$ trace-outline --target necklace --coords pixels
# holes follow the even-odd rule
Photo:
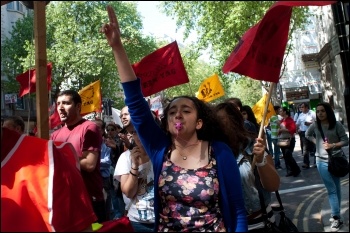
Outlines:
[[[183,150],[184,150],[189,147],[197,145],[202,141],[200,140],[196,140],[198,141],[192,144],[187,145],[183,147],[179,145],[176,145],[174,142],[174,146],[176,150],[177,149],[179,154],[182,158],[183,160],[187,160],[187,156],[186,155],[182,155],[179,150],[176,148],[178,147],[180,147],[182,151]]]

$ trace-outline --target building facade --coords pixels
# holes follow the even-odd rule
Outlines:
[[[30,97],[30,95],[26,95],[21,98],[18,97],[18,93],[12,93],[8,91],[3,88],[4,85],[1,85],[1,120],[5,119],[7,116],[16,115],[21,116],[24,120],[26,125],[25,130],[31,131],[34,127],[36,116],[35,99]],[[26,16],[31,10],[26,7],[21,1],[12,1],[8,3],[1,6],[1,46],[6,38],[10,38],[12,29],[16,22]],[[9,79],[1,72],[1,83],[5,82]]]
[[[282,100],[285,105],[289,105],[293,113],[297,111],[298,105],[302,102],[309,102],[311,109],[315,109],[316,105],[320,102],[327,102],[331,104],[334,110],[337,119],[346,125],[347,119],[345,108],[344,94],[345,86],[342,63],[340,55],[339,42],[338,36],[335,27],[333,14],[331,5],[319,7],[310,7],[311,12],[313,12],[312,16],[309,18],[310,22],[304,30],[297,31],[293,36],[292,44],[294,49],[288,61],[287,68],[279,82],[283,95]],[[349,43],[349,20],[347,19],[346,35],[347,39],[347,43]]]

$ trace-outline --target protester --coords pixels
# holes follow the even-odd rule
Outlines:
[[[249,154],[248,147],[250,143],[248,142],[255,140],[255,134],[251,133],[244,128],[244,120],[238,109],[232,103],[225,102],[217,105],[214,110],[223,123],[222,132],[226,135],[227,143],[233,151],[239,167],[243,188],[244,201],[248,220],[248,231],[263,232],[265,226],[262,214],[258,190],[263,193],[264,198],[264,202],[266,206],[266,211],[271,222],[276,221],[270,204],[271,200],[271,192],[278,190],[280,182],[279,176],[275,169],[271,155],[266,153],[262,138],[258,138],[253,148],[252,154]],[[258,187],[253,180],[259,179],[260,184]],[[254,172],[257,174],[255,178]]]
[[[105,194],[105,203],[106,217],[106,221],[110,220],[111,215],[112,199],[111,201],[112,192],[114,191],[113,184],[111,181],[110,174],[111,170],[110,168],[112,164],[112,149],[106,145],[106,141],[108,137],[105,132],[106,124],[103,120],[99,119],[94,119],[93,122],[99,127],[102,138],[101,148],[100,169],[103,181],[103,187]]]
[[[330,104],[323,102],[317,105],[316,110],[316,122],[310,125],[305,135],[306,138],[316,145],[316,162],[318,171],[326,187],[331,210],[331,221],[332,223],[330,229],[332,232],[336,232],[342,227],[343,223],[341,215],[341,190],[340,177],[337,177],[328,172],[328,161],[329,153],[333,156],[341,156],[343,152],[341,148],[349,144],[349,139],[342,124],[336,120],[334,112]],[[327,140],[325,143],[320,133],[321,128]],[[316,134],[316,138],[312,135]]]
[[[125,102],[128,107],[132,122],[146,152],[152,161],[154,172],[155,188],[154,206],[155,214],[155,231],[247,231],[247,222],[239,172],[234,156],[227,144],[214,140],[223,136],[217,131],[217,127],[220,123],[215,116],[215,114],[208,105],[194,97],[178,97],[172,100],[164,110],[164,115],[162,119],[162,125],[166,132],[161,129],[154,119],[147,102],[142,94],[140,80],[135,76],[121,41],[119,25],[113,9],[110,5],[107,7],[110,23],[103,25],[101,30],[105,35],[109,44],[112,48],[118,70],[125,95]]]
[[[259,128],[256,127],[253,123],[246,119],[244,119],[244,126],[248,131],[256,133],[259,132]],[[243,108],[243,105],[240,99],[235,97],[232,97],[225,100],[225,102],[231,103],[235,104],[235,105],[238,109],[240,112]]]
[[[298,109],[294,115],[293,118],[294,122],[297,123],[298,118],[302,112],[301,104],[299,104],[297,109]],[[299,136],[300,145],[302,153],[302,154],[304,153],[303,146],[303,138]],[[298,134],[298,129],[297,132]]]
[[[280,119],[278,114],[280,107],[281,106],[274,106],[275,115],[271,116],[269,120],[269,122],[271,133],[271,139],[273,146],[273,151],[275,168],[278,169],[282,169],[280,161],[281,150],[277,143],[278,141],[278,130],[280,127]]]
[[[15,116],[10,116],[5,119],[2,126],[3,127],[13,130],[21,134],[24,134],[25,132],[25,124],[23,118],[19,116],[13,115]]]
[[[286,169],[287,172],[286,177],[293,176],[295,177],[299,175],[301,171],[295,160],[293,156],[293,153],[295,145],[295,140],[296,126],[294,120],[290,117],[290,113],[288,109],[289,108],[283,107],[279,109],[279,113],[283,118],[280,122],[280,127],[278,131],[278,134],[280,138],[290,138],[290,145],[287,147],[281,147],[282,152],[285,163]]]
[[[98,219],[93,210],[91,203],[78,167],[78,160],[74,150],[70,144],[55,146],[54,141],[19,134],[12,130],[1,127],[1,232],[49,232],[53,231],[64,232],[92,231],[92,223]]]
[[[132,135],[128,134],[128,132],[130,132],[134,130],[134,128],[132,124],[131,123],[130,112],[129,114],[128,106],[124,106],[121,110],[120,114],[120,118],[122,122],[124,132],[119,133],[119,136],[124,143],[125,147],[125,151],[127,149],[132,149],[134,145],[133,138],[132,140]]]
[[[299,116],[296,123],[298,131],[299,136],[303,143],[303,160],[304,164],[302,166],[303,169],[309,169],[310,167],[310,154],[314,152],[315,148],[314,144],[305,138],[305,133],[306,131],[312,123],[316,121],[316,113],[309,109],[309,104],[307,103],[301,103],[300,107],[302,111]],[[316,161],[316,157],[314,161],[315,163]]]
[[[108,137],[106,139],[106,145],[113,150],[112,151],[111,178],[110,178],[113,185],[112,200],[112,204],[111,219],[118,219],[125,215],[125,203],[124,203],[119,181],[113,178],[114,172],[115,174],[116,165],[119,159],[121,154],[125,151],[125,145],[124,141],[128,141],[127,136],[121,133],[122,128],[117,124],[113,122],[109,122],[106,128]]]
[[[82,102],[80,95],[76,91],[70,90],[66,90],[59,93],[57,99],[57,110],[61,120],[64,124],[64,126],[55,131],[51,135],[51,139],[55,141],[66,142],[70,142],[76,151],[80,160],[81,173],[92,203],[95,212],[100,223],[106,220],[105,209],[105,203],[103,193],[103,183],[100,168],[100,154],[102,138],[99,128],[96,124],[83,118],[80,114]]]
[[[141,143],[137,135],[136,131],[130,131],[135,141],[135,145],[132,150],[128,150],[123,153],[122,154],[117,164],[114,176],[121,184],[121,189],[123,193],[124,202],[127,203],[127,214],[133,227],[136,232],[153,232],[155,216],[154,213],[154,177],[152,164]]]
[[[253,111],[251,107],[247,105],[243,105],[241,109],[241,113],[243,116],[244,120],[248,120],[250,122],[254,125],[256,129],[256,133],[258,134],[259,133],[260,125],[261,124],[258,124],[255,116]]]

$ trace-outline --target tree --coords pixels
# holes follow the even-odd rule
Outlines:
[[[99,79],[101,80],[101,88],[103,97],[113,99],[117,108],[124,106],[124,100],[120,94],[121,90],[113,56],[110,48],[105,39],[103,33],[98,33],[103,23],[108,21],[106,7],[109,3],[115,10],[118,17],[122,33],[123,42],[131,62],[139,61],[143,57],[156,49],[156,42],[152,37],[144,36],[141,34],[142,24],[141,15],[137,12],[135,3],[117,1],[113,2],[101,1],[90,1],[86,2],[76,1],[68,1],[64,2],[52,2],[48,4],[46,9],[47,39],[47,60],[53,62],[53,93],[57,94],[60,90],[69,89],[79,90],[85,86]],[[31,40],[27,40],[25,44],[25,49],[27,53],[22,55],[19,59],[22,63],[17,63],[18,67],[22,67],[21,73],[34,65],[34,48]],[[15,75],[6,72],[10,82],[15,82]],[[16,36],[17,32],[14,30],[11,36]],[[7,59],[11,60],[11,56],[8,55]],[[16,30],[22,30],[22,27],[20,27]]]
[[[178,28],[184,27],[185,40],[193,30],[198,34],[198,40],[195,47],[199,51],[203,51],[210,47],[210,52],[211,58],[218,60],[216,70],[222,74],[221,69],[223,65],[244,33],[250,28],[261,20],[265,13],[274,2],[270,1],[165,1],[160,4],[160,7],[165,14],[176,19]],[[290,37],[293,31],[304,27],[308,16],[309,12],[307,7],[295,7],[292,14]],[[229,74],[227,75],[222,75],[225,87],[241,76],[237,74]],[[257,101],[261,98],[261,94]]]
[[[236,80],[232,85],[230,89],[230,91],[231,95],[235,97],[240,98],[243,104],[244,105],[248,105],[252,107],[254,105],[261,99],[262,95],[262,89],[260,81],[252,79],[247,77],[243,77]]]
[[[25,45],[33,40],[33,14],[29,13],[27,17],[19,20],[14,24],[12,31],[9,38],[5,38],[1,46],[1,62],[2,66],[1,71],[1,75],[7,78],[10,81],[2,81],[2,86],[3,90],[6,90],[6,93],[17,93],[19,89],[19,83],[15,79],[16,75],[23,73],[24,70],[21,64],[21,61],[23,58],[28,56],[28,51],[25,50]]]

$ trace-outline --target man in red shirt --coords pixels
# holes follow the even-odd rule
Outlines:
[[[89,196],[86,189],[78,167],[78,159],[70,143],[63,143],[56,146],[53,141],[19,134],[12,130],[1,127],[1,232],[8,232],[12,231],[21,232],[26,232],[31,231],[35,232],[62,231],[72,232],[83,231],[92,231],[91,226],[97,219],[92,207]]]
[[[79,160],[81,173],[92,203],[94,211],[98,218],[98,222],[101,223],[107,220],[105,208],[105,202],[103,192],[103,181],[100,169],[100,155],[102,140],[102,136],[98,127],[94,122],[84,119],[80,114],[82,103],[79,93],[73,90],[66,90],[59,93],[56,101],[57,111],[64,126],[55,131],[51,135],[51,139],[58,142],[68,142],[72,144],[78,156]]]

